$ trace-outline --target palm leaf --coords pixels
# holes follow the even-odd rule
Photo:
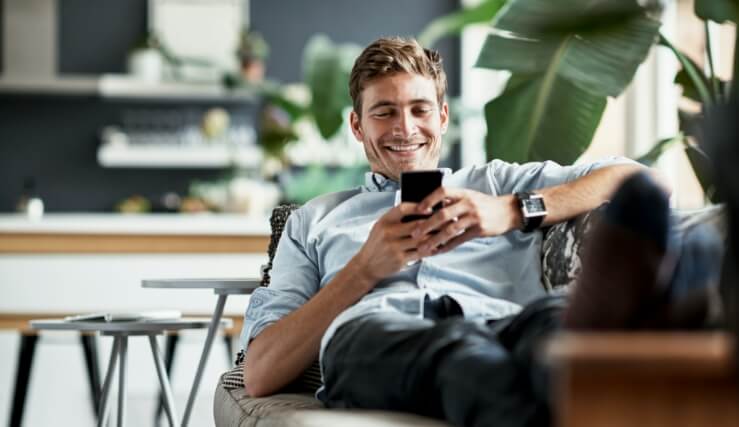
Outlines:
[[[489,23],[508,0],[483,0],[479,5],[461,10],[435,19],[428,24],[421,32],[418,37],[418,41],[422,46],[431,47],[441,38],[450,35],[459,34],[468,25],[480,23]]]
[[[651,168],[662,155],[676,144],[684,142],[684,135],[680,134],[676,136],[663,139],[659,141],[646,153],[635,160],[642,164]]]
[[[720,23],[725,23],[726,21],[730,21],[736,23],[739,15],[739,1],[735,0],[695,0],[694,9],[695,7],[695,14],[702,19],[707,20],[711,20]]]
[[[685,148],[685,152],[699,182],[706,196],[711,202],[716,203],[720,202],[717,192],[713,176],[713,167],[707,155],[697,144],[686,141]]]
[[[643,9],[641,14],[623,12],[608,21],[608,25],[596,26],[583,24],[576,26],[569,17],[562,17],[563,4],[549,0],[514,0],[505,7],[495,20],[493,33],[488,36],[477,61],[477,67],[509,70],[515,73],[543,72],[554,66],[557,74],[568,79],[578,87],[598,95],[618,96],[632,79],[636,70],[648,53],[656,38],[659,22],[649,17]],[[595,0],[566,0],[568,10],[588,10],[604,2]],[[561,25],[549,23],[545,26],[544,22],[556,21],[559,16],[565,22]],[[599,11],[597,16],[600,21],[604,20],[604,12]]]
[[[514,162],[553,160],[563,164],[570,164],[581,155],[589,145],[606,104],[606,97],[592,94],[581,89],[567,80],[554,74],[527,76],[514,75],[511,79],[515,84],[509,84],[502,94],[487,104],[485,110],[488,127],[486,142],[487,159],[496,158]],[[557,144],[561,141],[567,141],[567,144]]]

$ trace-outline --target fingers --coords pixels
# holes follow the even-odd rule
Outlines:
[[[455,203],[444,208],[438,211],[425,221],[422,221],[417,224],[417,229],[413,231],[413,237],[422,237],[434,230],[439,230],[445,226],[446,223],[458,221],[460,217],[470,217],[469,213],[469,209],[464,203]]]
[[[418,204],[409,202],[403,202],[398,205],[394,207],[384,214],[381,220],[390,223],[400,223],[402,218],[408,215],[414,214],[418,214],[417,208]]]
[[[417,213],[424,214],[432,214],[432,207],[448,199],[457,200],[463,196],[464,190],[441,187],[439,187],[420,202],[417,207]]]
[[[438,253],[439,248],[443,247],[445,251],[450,250],[447,246],[454,242],[454,248],[465,241],[475,237],[479,234],[479,228],[471,216],[465,216],[456,221],[451,221],[446,225],[440,229],[439,233],[426,236],[426,239],[421,242],[418,249],[423,255],[428,255]]]

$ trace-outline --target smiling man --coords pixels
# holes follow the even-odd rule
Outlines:
[[[623,158],[576,166],[561,166],[552,162],[513,164],[498,160],[453,172],[445,171],[443,186],[418,204],[396,202],[400,174],[404,171],[438,168],[442,139],[449,122],[449,110],[445,100],[446,80],[439,55],[406,38],[382,38],[369,45],[357,59],[351,75],[350,93],[354,103],[349,122],[356,138],[364,147],[371,168],[362,187],[315,198],[291,214],[274,258],[270,287],[255,290],[247,309],[242,339],[246,353],[245,384],[252,397],[274,393],[300,375],[319,355],[325,384],[317,396],[330,407],[358,407],[410,411],[451,421],[457,425],[542,425],[548,418],[546,395],[531,356],[540,340],[559,326],[564,300],[547,296],[541,284],[540,258],[542,237],[539,227],[560,222],[593,209],[607,200],[626,177],[644,168]],[[523,214],[519,203],[532,196],[544,202],[547,213],[540,223]],[[405,215],[428,213],[440,201],[444,207],[426,220],[401,222]]]

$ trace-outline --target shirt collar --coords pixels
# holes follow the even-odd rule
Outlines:
[[[379,173],[370,171],[365,174],[365,181],[364,185],[365,191],[375,192],[394,191],[399,190],[400,186],[398,182],[386,177]],[[445,177],[452,173],[451,169],[447,168],[440,168]]]

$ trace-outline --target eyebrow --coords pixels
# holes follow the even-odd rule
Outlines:
[[[369,107],[368,111],[372,111],[379,108],[386,107],[391,107],[397,105],[390,101],[378,101],[378,102]],[[434,103],[430,100],[425,98],[418,98],[410,101],[410,105],[419,104],[428,104],[430,105]]]

